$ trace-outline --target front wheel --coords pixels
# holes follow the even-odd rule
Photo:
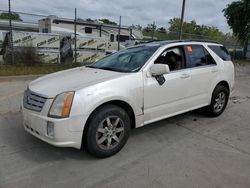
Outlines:
[[[128,115],[125,110],[124,110],[118,106],[112,105],[106,105],[96,110],[96,111],[91,115],[86,134],[86,143],[87,149],[89,153],[97,157],[102,158],[111,156],[120,151],[126,143],[128,139],[129,135],[130,127],[130,120]]]
[[[218,85],[214,90],[212,96],[210,105],[207,108],[206,106],[206,110],[209,116],[214,117],[216,117],[222,114],[226,107],[228,102],[229,96],[229,91],[226,87],[222,85]]]

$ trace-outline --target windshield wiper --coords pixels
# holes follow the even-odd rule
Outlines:
[[[97,68],[97,69],[99,68],[92,65],[88,65],[85,67],[92,68]]]
[[[89,65],[85,67],[92,68],[99,69],[112,71],[119,72],[128,72],[126,71],[120,70],[110,67],[97,67],[90,65]]]
[[[111,67],[97,67],[100,69],[104,70],[108,70],[118,72],[122,72],[118,70]]]

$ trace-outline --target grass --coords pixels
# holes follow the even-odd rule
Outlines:
[[[0,76],[9,76],[28,75],[38,75],[47,74],[64,70],[69,69],[80,66],[82,65],[78,63],[76,64],[43,64],[31,66],[19,65],[0,65]],[[250,65],[250,60],[233,60],[234,64],[245,65]]]
[[[76,67],[81,66],[80,64],[64,64],[66,65],[60,64],[53,64],[45,65],[47,64],[42,64],[40,65],[29,66],[21,65],[0,65],[0,76],[9,76],[28,75],[34,75],[47,74],[64,70]]]
[[[233,60],[234,64],[245,65],[250,65],[250,60]]]

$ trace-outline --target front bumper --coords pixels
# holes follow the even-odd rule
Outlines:
[[[79,149],[81,148],[82,139],[82,135],[83,131],[72,131],[69,126],[81,126],[76,124],[78,124],[82,122],[80,117],[72,117],[60,119],[51,118],[46,116],[41,113],[36,112],[26,109],[22,107],[23,120],[24,128],[25,130],[34,136],[50,144],[59,147],[71,147]],[[48,122],[54,124],[53,128],[54,132],[53,136],[48,135],[48,129],[47,131]]]

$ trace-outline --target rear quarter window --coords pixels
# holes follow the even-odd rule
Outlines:
[[[219,46],[209,45],[208,47],[215,53],[223,60],[226,61],[230,61],[231,59],[230,55],[224,46]]]

